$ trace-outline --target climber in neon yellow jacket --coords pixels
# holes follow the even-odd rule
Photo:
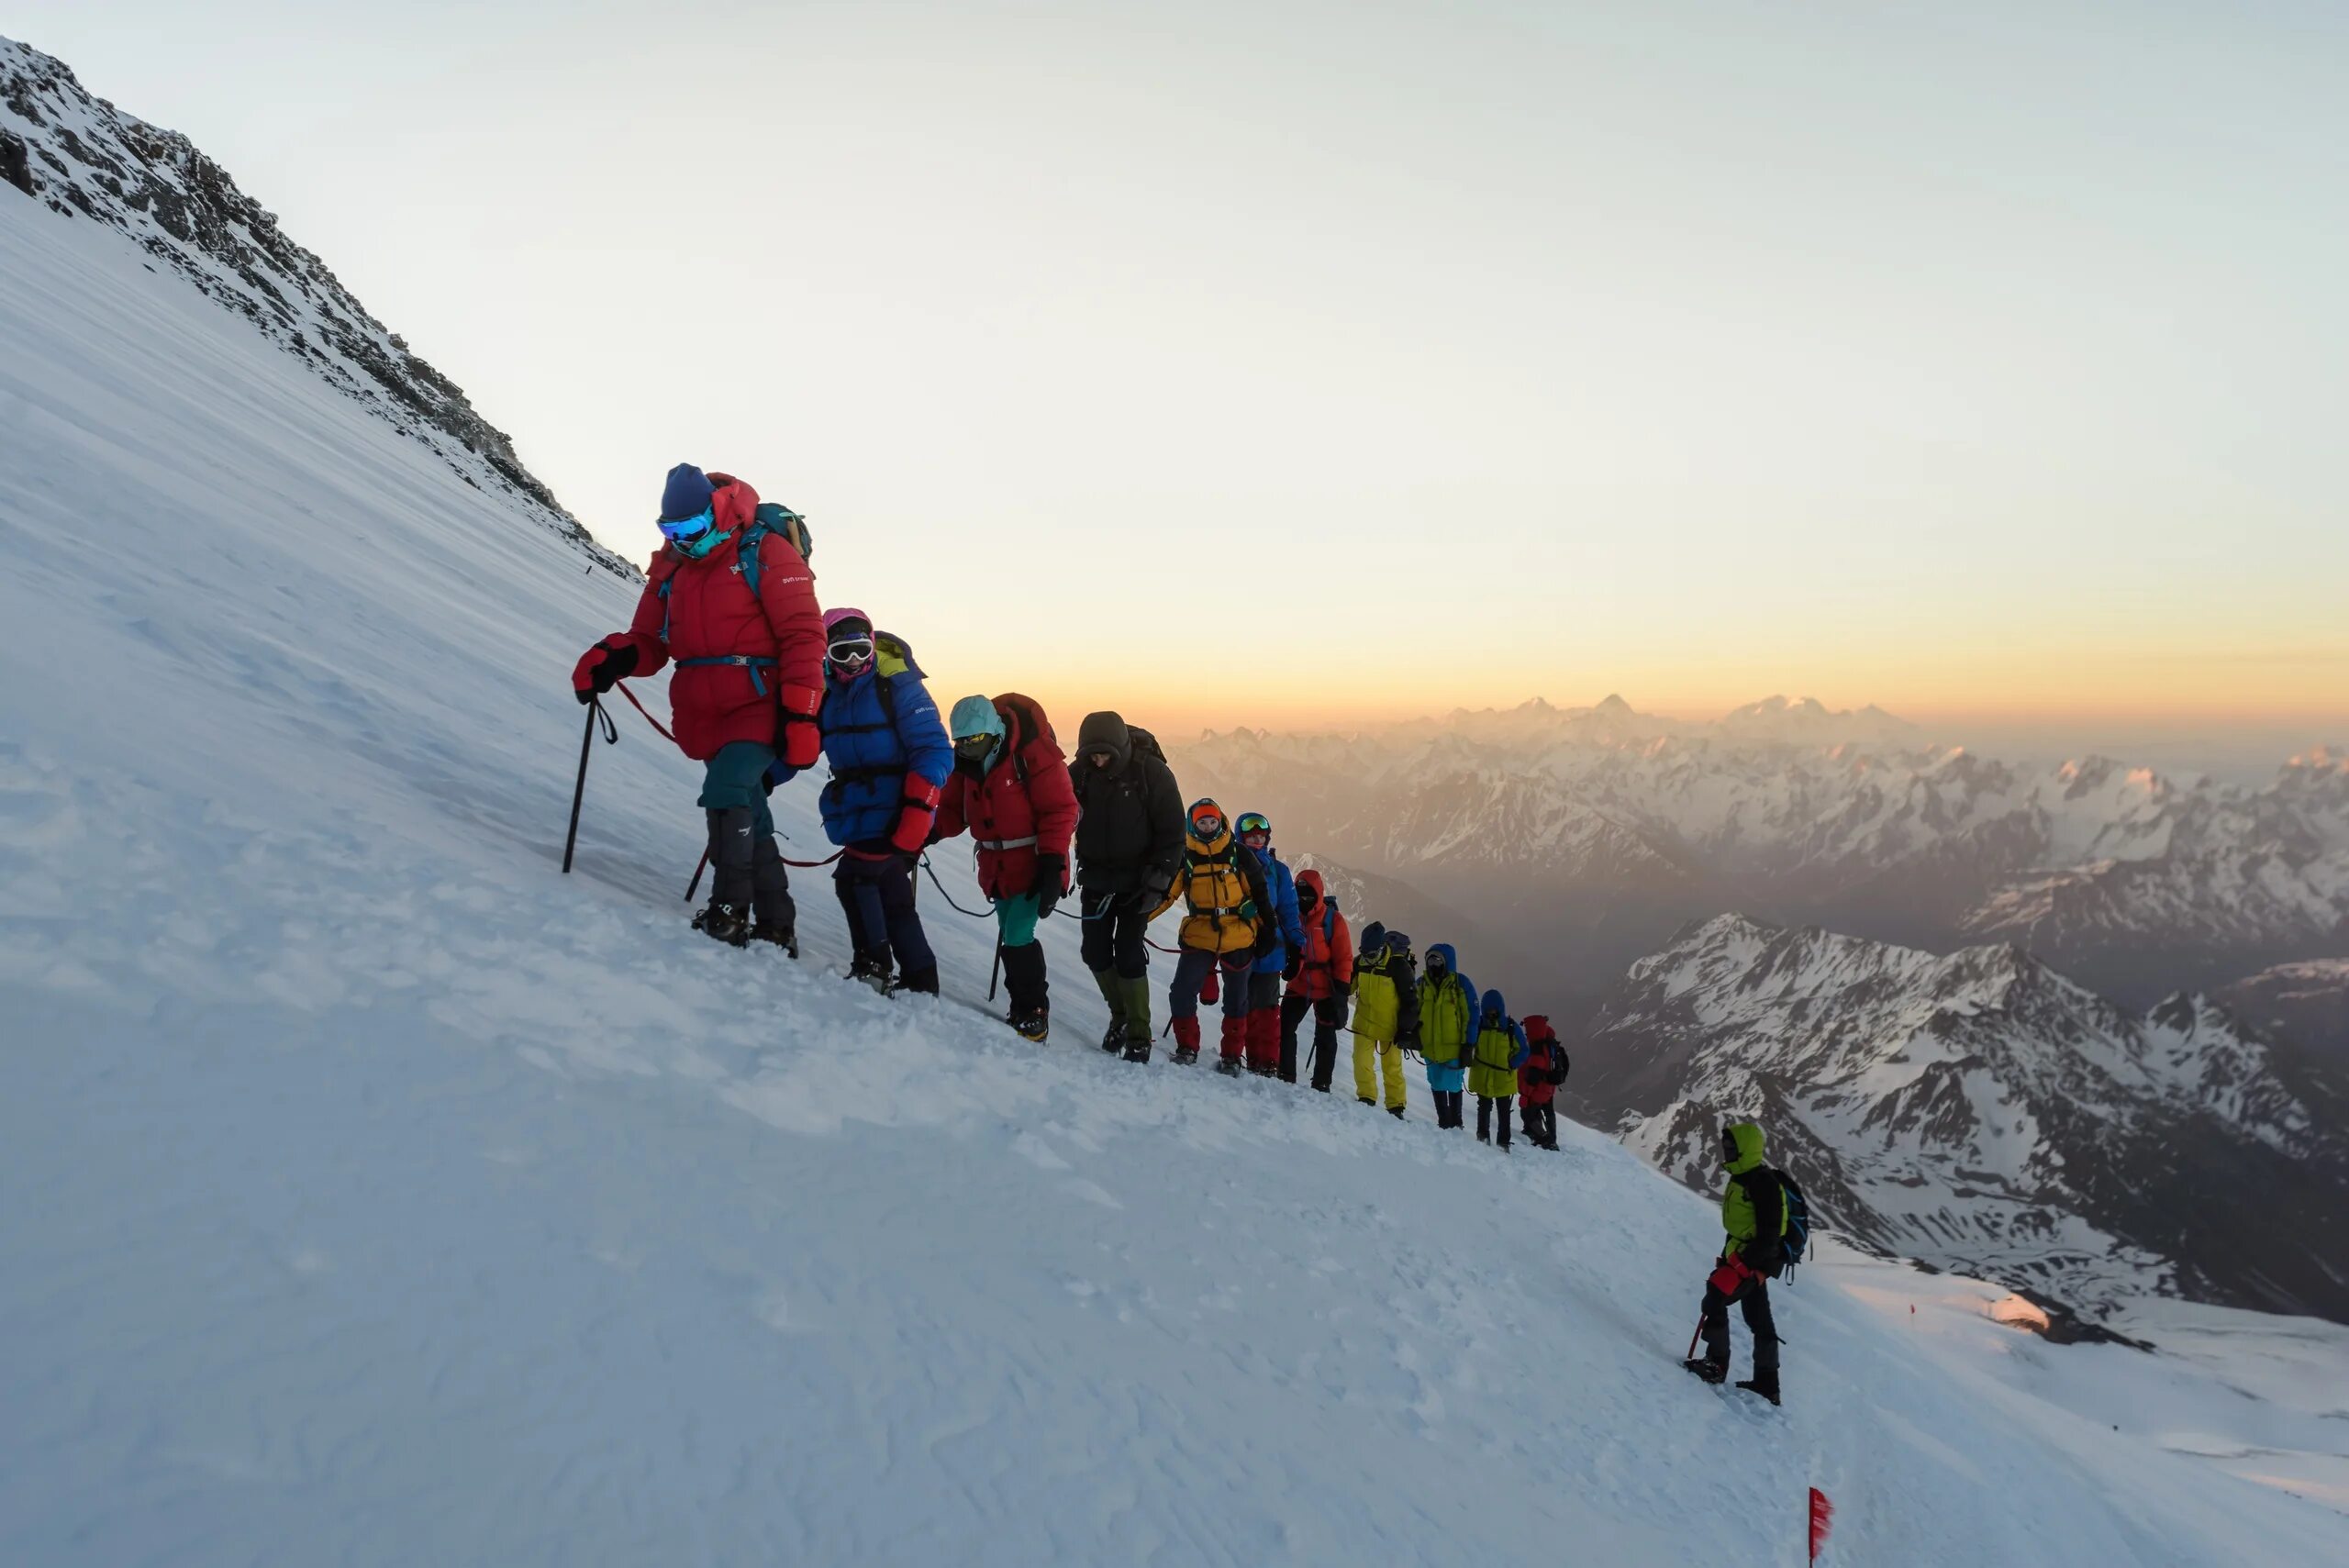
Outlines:
[[[1418,1037],[1418,994],[1409,939],[1374,921],[1364,927],[1352,984],[1354,1073],[1358,1097],[1365,1106],[1379,1104],[1380,1072],[1383,1068],[1386,1108],[1399,1120],[1407,1114],[1402,1051]]]

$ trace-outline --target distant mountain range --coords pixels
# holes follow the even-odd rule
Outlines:
[[[1718,1128],[1729,1118],[1756,1116],[1830,1229],[1872,1250],[2004,1282],[2092,1314],[2130,1295],[2157,1293],[2349,1321],[2349,1114],[2340,1079],[2271,1044],[2209,999],[2175,995],[2144,1014],[2112,1006],[2010,944],[1969,947],[1945,956],[1726,915],[1687,929],[1660,952],[1632,966],[1575,1043],[1568,1104],[1580,1118],[1616,1131],[1661,1168],[1702,1190],[1718,1186]]]
[[[2028,769],[1921,740],[1916,728],[1874,707],[1848,713],[1775,697],[1702,725],[1645,716],[1612,696],[1592,707],[1559,708],[1541,702],[1336,735],[1211,734],[1174,752],[1181,778],[1279,821],[1286,844],[1408,884],[1504,931],[1544,965],[1539,981],[1591,997],[1687,921],[1736,911],[1942,951],[1987,940],[2016,941],[2095,988],[2143,1006],[2175,988],[2219,985],[2279,963],[2349,954],[2349,759],[2321,751],[2290,762],[2262,789],[2165,776],[2100,757]]]

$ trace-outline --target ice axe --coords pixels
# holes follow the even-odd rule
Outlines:
[[[991,1002],[996,999],[1003,953],[1003,943],[1000,937],[995,946],[993,965],[991,969],[990,984],[987,999]]]

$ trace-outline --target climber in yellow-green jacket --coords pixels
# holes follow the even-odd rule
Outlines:
[[[1378,1105],[1382,1069],[1386,1109],[1398,1119],[1405,1118],[1407,1103],[1402,1052],[1418,1040],[1419,1018],[1416,977],[1409,939],[1374,921],[1364,927],[1352,982],[1354,1077],[1359,1100],[1365,1105]]]
[[[1684,1364],[1708,1384],[1726,1381],[1731,1361],[1728,1306],[1737,1304],[1753,1340],[1753,1377],[1736,1385],[1779,1404],[1779,1349],[1766,1282],[1785,1265],[1788,1208],[1784,1177],[1765,1163],[1764,1131],[1752,1121],[1727,1124],[1721,1131],[1722,1160],[1728,1174],[1720,1206],[1725,1241],[1704,1294],[1700,1329],[1706,1353]]]

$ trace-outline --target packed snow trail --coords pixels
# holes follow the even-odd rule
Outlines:
[[[1203,1562],[1795,1562],[1808,1485],[1836,1499],[1838,1562],[2302,1565],[2338,1555],[2341,1517],[1944,1367],[1893,1319],[1838,1287],[1783,1292],[1788,1408],[1776,1412],[1697,1386],[1675,1364],[1713,1240],[1710,1208],[1587,1130],[1562,1127],[1564,1154],[1497,1153],[1291,1087],[1104,1060],[1069,920],[1050,921],[1057,1043],[1040,1051],[978,1018],[993,930],[940,911],[931,925],[953,1001],[884,1000],[824,973],[846,962],[828,887],[802,876],[803,963],[692,936],[679,895],[700,837],[692,769],[632,717],[593,758],[576,875],[556,873],[581,718],[564,680],[580,646],[625,619],[628,590],[490,500],[117,239],[0,195],[0,619],[13,654],[0,695],[0,1562],[51,1563]],[[821,843],[806,783],[775,797],[796,854]]]

